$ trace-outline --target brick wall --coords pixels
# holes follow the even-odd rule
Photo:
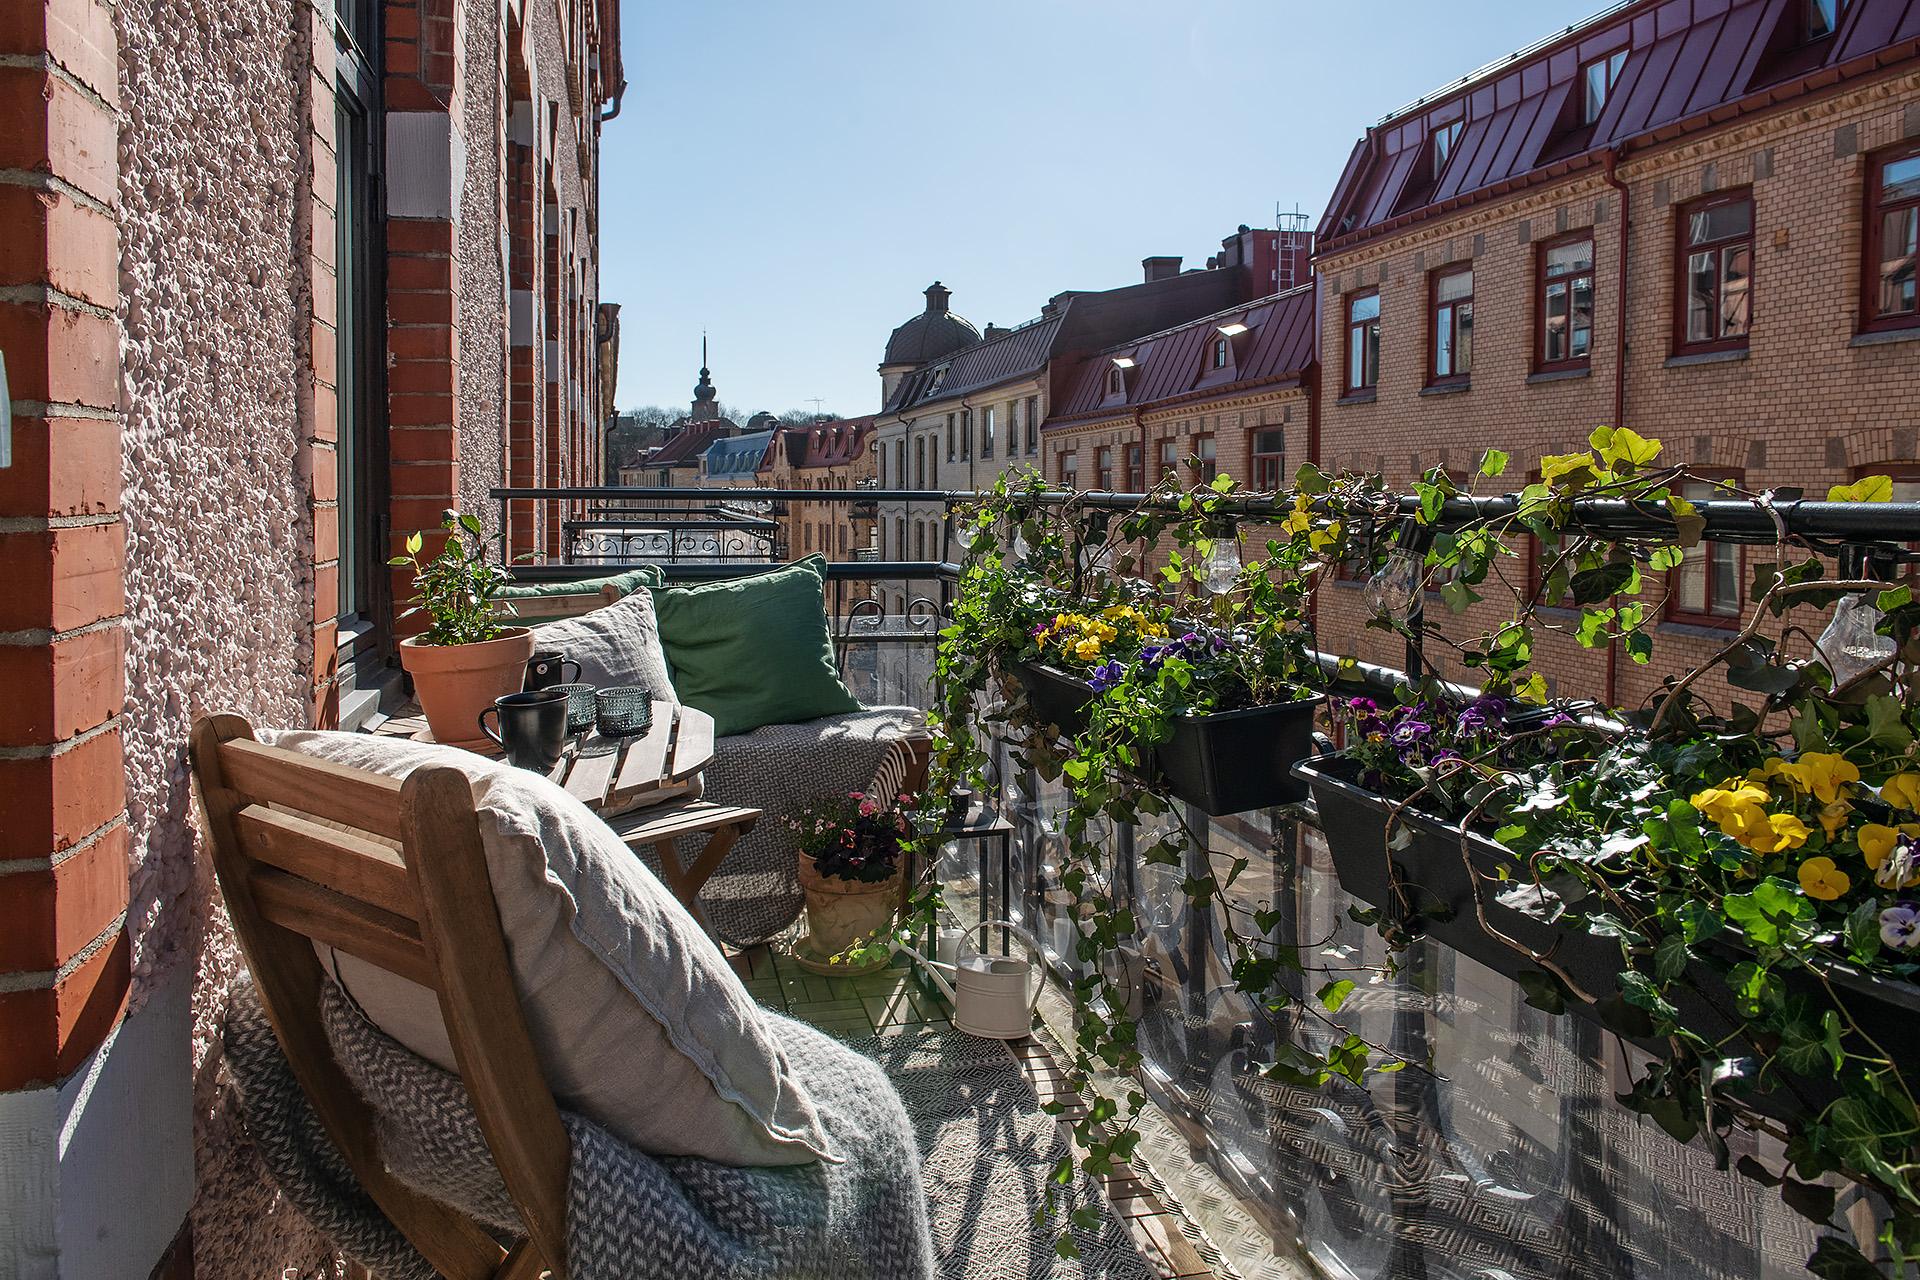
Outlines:
[[[1909,69],[1674,146],[1629,157],[1617,169],[1630,203],[1623,424],[1665,443],[1663,460],[1737,470],[1747,488],[1799,487],[1815,497],[1864,468],[1919,460],[1920,344],[1858,340],[1865,154],[1920,134],[1920,76]],[[1622,196],[1596,173],[1443,218],[1382,241],[1322,257],[1323,461],[1327,467],[1379,472],[1399,484],[1437,464],[1468,474],[1490,444],[1514,455],[1513,485],[1540,454],[1580,450],[1593,427],[1614,422]],[[1704,360],[1674,359],[1678,207],[1700,195],[1748,188],[1753,192],[1755,254],[1753,323],[1747,352]],[[1587,371],[1542,376],[1535,369],[1536,279],[1541,242],[1587,229],[1594,239],[1596,297],[1592,360]],[[1647,669],[1549,637],[1536,659],[1558,691],[1590,697],[1606,687],[1611,664],[1618,703],[1637,706],[1656,690],[1662,674],[1705,659],[1725,636],[1711,629],[1663,620],[1655,634],[1656,661]],[[1470,262],[1474,278],[1474,362],[1470,390],[1427,389],[1430,280],[1435,269]],[[1375,395],[1343,398],[1346,301],[1363,288],[1380,290],[1382,323],[1380,374]],[[1322,592],[1322,642],[1372,661],[1399,662],[1398,641],[1366,630],[1357,583]],[[1471,632],[1502,618],[1489,603],[1441,626]],[[1506,569],[1525,585],[1524,551]],[[1753,551],[1738,562],[1743,591]],[[1657,607],[1664,585],[1645,597]]]
[[[129,990],[125,784],[119,719],[124,700],[124,537],[120,498],[117,164],[117,42],[109,9],[91,0],[28,0],[0,11],[0,219],[0,350],[5,352],[14,420],[13,461],[0,478],[0,681],[9,703],[0,725],[0,1093],[58,1081],[83,1064],[118,1022]]]

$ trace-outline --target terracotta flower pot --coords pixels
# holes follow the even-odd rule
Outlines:
[[[472,749],[488,749],[493,745],[480,729],[477,718],[500,697],[523,690],[526,666],[534,651],[534,636],[528,628],[507,628],[494,640],[462,645],[440,646],[423,644],[417,636],[400,643],[401,664],[414,680],[415,690],[436,742]]]
[[[810,940],[813,953],[822,957],[834,956],[855,945],[871,942],[876,934],[891,927],[900,896],[903,868],[898,865],[886,880],[870,882],[853,881],[821,875],[811,858],[801,853],[798,858],[798,877],[805,895]]]

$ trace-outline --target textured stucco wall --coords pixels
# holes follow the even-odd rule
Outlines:
[[[502,102],[505,67],[500,0],[468,0],[465,46],[464,121],[467,160],[460,206],[460,346],[459,445],[461,509],[479,514],[492,532],[498,508],[486,498],[489,488],[502,484],[502,434],[506,388],[505,196],[503,176],[504,122]]]
[[[330,1273],[329,1253],[271,1194],[223,1106],[214,1041],[220,993],[239,965],[195,830],[183,753],[192,718],[211,709],[238,708],[268,725],[304,724],[307,720],[311,528],[295,452],[300,433],[295,388],[305,340],[294,244],[307,42],[294,0],[120,0],[122,265],[124,454],[129,652],[125,718],[136,1002],[181,966],[197,968],[191,1016],[199,1199],[194,1213],[202,1279]]]

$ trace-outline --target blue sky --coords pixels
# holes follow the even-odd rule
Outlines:
[[[1029,320],[1051,293],[1133,283],[1143,256],[1178,253],[1197,267],[1239,223],[1271,227],[1277,205],[1318,216],[1354,141],[1384,113],[1590,14],[1600,0],[1481,0],[1445,11],[1409,0],[1307,6],[1275,0],[978,0],[966,5],[907,0],[623,0],[624,55],[630,91],[603,140],[602,297],[623,304],[619,404],[684,404],[690,397],[705,328],[721,400],[746,410],[823,406],[849,416],[877,409],[877,364],[889,330],[922,307],[922,289],[937,277],[953,290],[953,308],[980,327]]]

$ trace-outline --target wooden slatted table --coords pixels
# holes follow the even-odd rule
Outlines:
[[[714,720],[696,708],[654,702],[652,725],[645,735],[613,741],[592,733],[565,754],[549,776],[571,794],[603,816],[631,849],[653,848],[669,888],[703,927],[708,927],[698,901],[699,892],[740,838],[749,833],[763,814],[759,809],[715,803],[699,798],[700,775],[714,757]],[[417,704],[411,704],[373,730],[378,735],[435,741]],[[675,843],[684,837],[707,835],[705,847],[690,863],[682,863]]]

